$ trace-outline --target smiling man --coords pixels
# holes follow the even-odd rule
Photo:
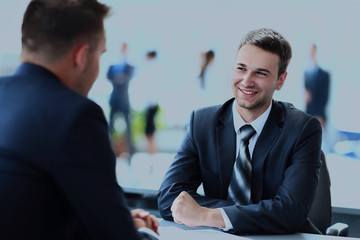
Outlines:
[[[287,40],[278,33],[270,29],[259,29],[248,33],[242,40],[239,47],[233,72],[232,87],[234,97],[222,105],[199,109],[192,113],[186,135],[177,154],[164,179],[158,194],[159,208],[163,218],[190,226],[207,226],[219,228],[237,234],[272,234],[301,232],[320,233],[308,218],[316,190],[320,165],[321,139],[321,126],[317,119],[304,113],[288,103],[273,100],[274,91],[281,89],[287,76],[286,70],[291,57],[291,47]],[[205,195],[201,196],[195,192],[202,183]]]

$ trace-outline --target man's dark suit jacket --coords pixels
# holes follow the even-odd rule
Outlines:
[[[217,106],[201,109],[192,113],[189,126],[186,135],[178,152],[163,181],[158,194],[158,203],[160,212],[163,218],[172,220],[170,208],[175,198],[184,190],[190,193],[201,206],[212,208],[223,208],[233,225],[233,232],[237,234],[293,233],[297,231],[319,233],[307,217],[313,201],[317,185],[320,165],[321,127],[318,120],[294,108],[291,104],[273,101],[271,112],[257,141],[252,157],[253,167],[251,196],[252,204],[248,205],[236,206],[227,201],[228,189],[236,154],[236,135],[233,122],[232,109],[233,98],[221,106]],[[197,195],[196,190],[202,182],[205,196]]]
[[[318,67],[316,68],[305,72],[305,89],[310,92],[312,97],[311,102],[307,104],[306,108],[306,112],[311,115],[315,116],[319,116],[326,120],[326,105],[328,101],[329,93],[330,80],[329,73]]]
[[[0,230],[0,239],[132,239],[141,239],[139,233],[135,230],[132,218],[126,206],[124,195],[116,180],[115,171],[115,157],[110,144],[106,120],[101,109],[98,105],[86,98],[81,96],[62,85],[57,77],[44,68],[24,62],[17,70],[13,76],[0,78]]]

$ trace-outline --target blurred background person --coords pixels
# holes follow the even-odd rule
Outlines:
[[[312,43],[310,51],[310,63],[311,65],[309,69],[305,71],[304,80],[305,78],[305,93],[306,113],[314,116],[318,118],[323,128],[325,127],[326,121],[326,106],[328,102],[329,94],[330,77],[328,72],[319,67],[316,57],[317,51],[317,46]]]
[[[332,134],[327,123],[326,107],[328,102],[329,97],[330,77],[329,73],[320,67],[317,61],[317,44],[311,44],[310,49],[310,67],[306,70],[304,75],[305,89],[305,93],[306,113],[316,117],[320,122],[322,126],[323,131],[322,138],[322,150],[327,154],[332,148],[332,140],[330,139]]]
[[[128,91],[129,83],[133,76],[134,71],[134,67],[127,62],[127,55],[128,47],[127,43],[123,43],[121,46],[122,63],[118,64],[111,65],[108,70],[107,75],[107,79],[111,82],[113,89],[110,98],[109,102],[110,106],[109,127],[109,131],[112,137],[114,144],[115,151],[118,155],[122,152],[117,144],[119,136],[113,133],[118,133],[118,130],[114,126],[115,121],[121,117],[124,119],[125,125],[125,131],[126,139],[125,143],[127,151],[131,156],[135,152],[134,146],[132,141],[131,124],[130,104]],[[120,143],[124,144],[124,141],[120,141]]]
[[[213,50],[208,50],[201,53],[201,66],[200,73],[198,77],[200,86],[201,89],[205,89],[207,84],[208,84],[206,81],[206,73],[209,67],[210,66],[211,66],[214,60],[215,56],[215,54]]]
[[[145,133],[147,144],[147,151],[149,154],[153,154],[157,151],[155,139],[156,123],[155,119],[159,109],[158,100],[159,95],[158,90],[162,87],[158,85],[157,77],[159,77],[158,70],[156,65],[157,51],[148,51],[146,54],[146,66],[144,66],[143,78],[146,96],[145,119]]]
[[[194,89],[193,98],[194,98],[191,110],[197,109],[198,108],[215,104],[215,99],[218,95],[218,89],[216,89],[216,84],[214,83],[220,79],[215,78],[214,73],[211,69],[215,59],[215,52],[212,50],[207,50],[200,53],[200,72],[196,79],[196,86]]]

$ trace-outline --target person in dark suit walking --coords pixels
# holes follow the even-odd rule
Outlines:
[[[128,210],[123,192],[116,179],[115,170],[115,156],[110,143],[107,123],[100,106],[87,98],[88,93],[98,75],[100,57],[106,49],[104,26],[103,22],[109,11],[109,7],[94,0],[31,0],[24,15],[22,26],[22,45],[21,64],[13,75],[0,79],[0,233],[0,239],[132,239],[157,239],[158,220],[142,209]]]
[[[114,131],[114,123],[118,114],[122,114],[126,124],[126,140],[128,148],[128,152],[131,156],[134,152],[134,147],[132,141],[131,128],[130,109],[129,92],[128,94],[129,83],[133,75],[134,71],[134,67],[126,61],[127,48],[128,48],[126,43],[123,43],[122,46],[121,51],[124,58],[124,61],[120,64],[111,65],[108,70],[107,74],[107,78],[111,83],[113,87],[109,102],[110,106],[109,127],[109,131],[112,135]]]
[[[208,226],[218,228],[236,234],[280,234],[300,232],[320,233],[307,217],[312,205],[317,185],[320,166],[321,140],[321,125],[317,119],[302,112],[289,103],[273,100],[273,92],[282,88],[287,75],[286,69],[291,58],[291,46],[283,36],[270,29],[264,28],[249,32],[242,40],[238,49],[235,66],[233,71],[232,86],[234,97],[221,105],[196,110],[192,113],[185,137],[174,159],[165,176],[158,193],[158,203],[160,212],[163,218],[190,226]],[[244,125],[254,130],[247,140],[242,139]],[[198,194],[197,190],[202,183],[205,195]],[[233,167],[239,159],[242,168]],[[242,163],[250,157],[250,166]],[[230,191],[237,184],[240,191]]]
[[[311,68],[305,71],[304,77],[305,81],[305,92],[306,112],[309,114],[314,116],[318,118],[323,127],[325,127],[326,121],[326,106],[328,101],[329,95],[330,76],[328,72],[319,67],[317,63],[316,58],[317,46],[314,44],[312,44],[310,54]]]

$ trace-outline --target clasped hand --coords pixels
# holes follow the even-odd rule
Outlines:
[[[144,227],[148,228],[155,232],[155,233],[159,235],[158,229],[159,225],[159,222],[155,216],[150,214],[150,213],[142,209],[135,209],[129,212],[131,213],[136,229],[138,229]]]

